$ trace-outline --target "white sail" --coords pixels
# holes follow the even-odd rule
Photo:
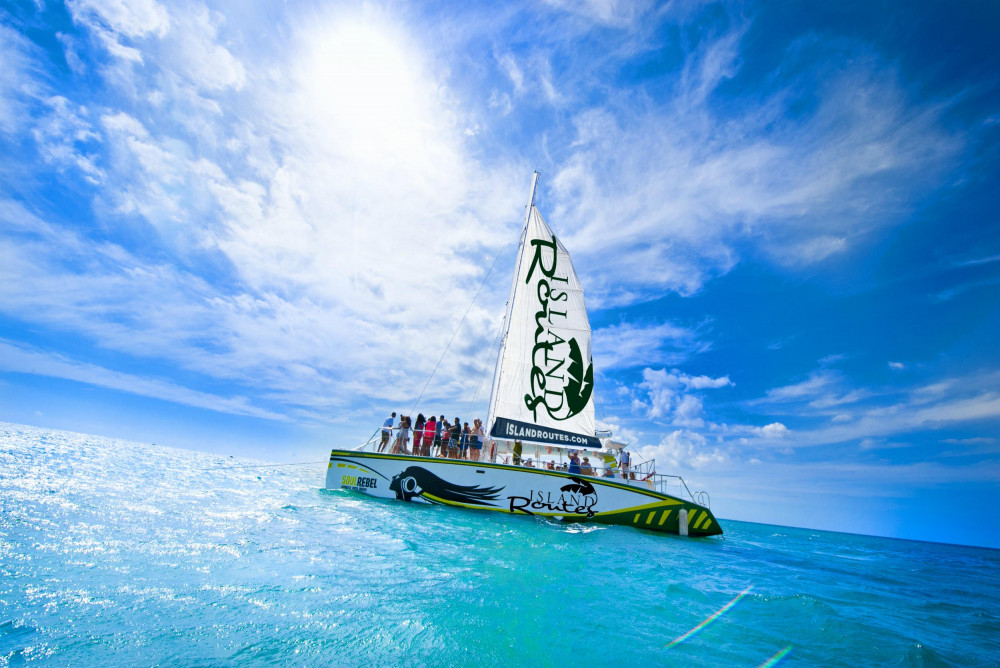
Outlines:
[[[592,363],[590,327],[581,286],[568,253],[531,202],[520,244],[515,276],[508,305],[504,336],[494,380],[489,416],[489,434],[497,439],[530,441],[566,447],[600,448],[601,444],[595,436]]]

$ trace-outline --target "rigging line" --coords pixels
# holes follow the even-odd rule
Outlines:
[[[468,414],[470,413],[481,389],[490,366],[490,360],[499,355],[498,342],[503,329],[503,322],[501,321],[492,345],[490,354],[486,361],[480,380],[472,399],[467,407],[466,412]]]
[[[509,242],[506,242],[496,256],[487,273],[472,299],[466,311],[451,337],[442,354],[413,405],[410,412],[412,414],[426,390],[440,365],[450,348],[459,330],[466,319],[488,278],[502,253],[506,248]]]

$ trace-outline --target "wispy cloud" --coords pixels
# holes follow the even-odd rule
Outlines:
[[[597,367],[603,371],[631,368],[636,366],[652,364],[676,365],[696,354],[706,351],[710,346],[708,342],[700,338],[696,331],[669,323],[663,323],[655,325],[644,325],[629,323],[624,323],[593,330],[593,348],[597,357]]]
[[[53,377],[195,407],[226,413],[275,420],[287,420],[286,415],[254,406],[246,397],[222,397],[199,391],[192,390],[161,379],[144,377],[113,371],[93,364],[77,362],[64,357],[24,348],[0,339],[0,366],[4,371]]]
[[[777,413],[812,418],[831,415],[826,409],[834,408],[830,421],[794,429],[793,440],[796,447],[832,444],[936,430],[961,424],[1000,419],[1000,396],[990,386],[997,377],[997,373],[986,373],[893,391],[859,387],[851,388],[844,376],[824,371],[811,374],[809,379],[797,384],[768,390],[766,398],[751,403],[756,406],[767,406]]]
[[[100,350],[236,385],[266,411],[309,419],[354,411],[364,401],[406,402],[418,393],[499,249],[516,236],[530,167],[543,167],[545,210],[583,273],[591,310],[653,301],[671,291],[690,296],[749,258],[792,272],[819,267],[870,241],[869,231],[898,223],[917,193],[945,169],[966,138],[941,120],[950,102],[918,98],[894,61],[861,42],[824,42],[808,35],[788,44],[779,65],[749,84],[745,69],[753,20],[732,16],[704,31],[688,22],[701,8],[614,2],[555,3],[470,12],[442,26],[405,6],[305,7],[267,15],[268,27],[284,39],[259,44],[260,9],[225,13],[197,2],[182,6],[148,0],[112,3],[69,2],[75,30],[57,39],[71,68],[61,82],[49,73],[48,55],[22,35],[0,24],[0,42],[7,75],[0,83],[0,131],[34,152],[3,172],[42,182],[59,174],[61,207],[6,191],[0,205],[1,309],[17,322],[80,338]],[[597,366],[615,388],[620,373],[644,369],[641,383],[624,389],[635,417],[651,418],[690,443],[698,433],[718,447],[787,443],[826,420],[804,443],[873,430],[929,428],[950,416],[990,414],[989,393],[948,398],[914,392],[898,404],[916,409],[910,422],[889,410],[884,388],[853,386],[830,357],[806,378],[790,378],[755,401],[742,401],[740,419],[719,419],[714,396],[728,396],[738,376],[687,373],[677,368],[714,349],[706,333],[658,317],[630,319],[594,331]],[[454,400],[474,394],[489,358],[508,284],[505,278],[488,284],[430,389],[434,400]],[[69,359],[49,370],[83,376]],[[683,39],[664,45],[662,28],[675,29]],[[989,265],[994,258],[986,252],[966,263]],[[790,334],[768,346],[784,353]],[[655,61],[643,76],[622,76]]]
[[[728,115],[715,108],[713,94],[723,81],[739,76],[742,27],[719,38],[701,40],[687,56],[687,68],[668,105],[658,105],[636,93],[636,101],[592,107],[575,115],[576,139],[554,181],[557,211],[576,226],[568,243],[583,250],[597,284],[597,297],[603,305],[629,303],[666,289],[692,295],[710,278],[727,272],[739,261],[738,238],[759,246],[777,262],[788,265],[815,264],[842,252],[870,226],[890,224],[906,210],[902,201],[879,184],[890,182],[907,189],[941,170],[963,141],[941,127],[939,105],[918,106],[909,100],[891,65],[870,57],[838,71],[822,71],[823,80],[795,80],[794,87],[744,94],[744,114]],[[814,113],[802,115],[787,112],[807,90],[819,98]],[[789,58],[820,57],[814,47],[790,52]]]
[[[110,86],[127,85],[118,98],[89,105],[47,93],[22,37],[11,35],[25,79],[37,83],[17,89],[28,102],[52,110],[33,123],[39,153],[59,169],[75,169],[94,186],[93,214],[103,225],[128,229],[145,243],[131,248],[93,239],[70,221],[40,216],[9,200],[5,204],[5,282],[18,286],[0,297],[8,314],[83,335],[100,346],[143,358],[157,358],[214,378],[236,380],[293,410],[343,405],[361,394],[414,396],[441,352],[441,331],[452,332],[496,252],[516,228],[525,175],[504,168],[485,170],[468,156],[460,106],[428,66],[420,47],[393,16],[375,11],[322,15],[316,24],[295,26],[299,48],[279,63],[236,57],[224,17],[197,5],[176,15],[155,2],[111,5],[78,1],[70,6],[77,23],[106,48],[111,59],[101,70]],[[474,360],[493,340],[503,296],[491,288],[469,315],[464,347],[445,361],[433,391],[450,395],[478,384],[480,367]],[[129,63],[142,61],[143,77]]]

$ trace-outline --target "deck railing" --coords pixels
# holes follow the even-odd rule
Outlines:
[[[655,473],[655,460],[647,460],[632,464],[625,473],[616,466],[612,467],[591,466],[592,473],[582,475],[603,479],[608,479],[674,496],[684,497],[701,506],[710,507],[710,498],[706,492],[692,493],[681,476]],[[483,449],[465,448],[448,448],[446,438],[444,452],[447,458],[455,458],[476,461],[513,465],[512,454],[509,450],[501,452],[492,447],[494,441],[488,438],[482,441]],[[387,443],[383,447],[381,428],[366,442],[354,448],[355,451],[392,453],[397,450],[396,439],[399,427],[394,427]],[[523,467],[568,472],[568,461],[543,460],[533,461],[529,458],[523,458],[518,465]],[[405,446],[405,452],[399,448],[400,453],[415,454],[412,428],[409,439]],[[440,457],[442,448],[432,443],[429,449],[429,456]],[[491,452],[495,453],[491,460]]]

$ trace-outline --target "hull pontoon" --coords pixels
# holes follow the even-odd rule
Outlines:
[[[335,449],[331,452],[326,481],[326,489],[345,489],[376,497],[523,515],[534,515],[570,521],[632,526],[650,530],[699,536],[719,535],[723,532],[710,509],[692,500],[687,500],[655,490],[656,481],[598,477],[503,464],[407,455]]]

